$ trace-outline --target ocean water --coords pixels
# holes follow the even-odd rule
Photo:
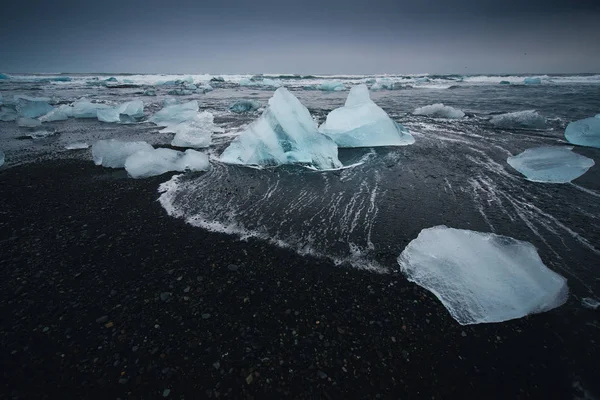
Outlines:
[[[258,238],[303,254],[325,257],[345,267],[364,268],[381,274],[399,270],[395,259],[422,229],[439,225],[505,235],[534,243],[545,265],[567,278],[573,298],[600,297],[600,173],[598,164],[570,184],[547,184],[530,182],[507,164],[506,159],[531,147],[566,144],[563,134],[567,122],[600,114],[600,75],[459,76],[455,75],[324,76],[264,75],[289,89],[308,108],[315,119],[322,123],[329,111],[344,104],[348,91],[327,92],[315,89],[323,82],[340,81],[348,88],[359,83],[375,84],[379,80],[394,88],[371,92],[371,99],[411,131],[416,141],[413,145],[394,148],[339,149],[339,159],[352,168],[321,172],[293,166],[257,169],[222,164],[216,159],[232,139],[261,113],[234,114],[227,109],[232,102],[251,98],[265,104],[276,88],[263,85],[239,86],[252,75],[222,75],[223,81],[210,81],[218,75],[13,75],[0,82],[0,92],[5,102],[16,94],[51,98],[52,105],[67,104],[82,98],[111,105],[140,98],[145,104],[146,119],[160,109],[169,92],[180,85],[168,81],[182,80],[211,85],[215,90],[174,97],[181,101],[198,99],[201,110],[210,110],[225,133],[213,135],[213,145],[205,150],[212,158],[212,169],[205,173],[187,173],[165,178],[156,195],[167,213],[202,229],[228,233],[237,239]],[[35,140],[26,137],[31,129],[18,127],[15,122],[0,122],[0,149],[6,153],[6,168],[57,158],[77,158],[91,160],[90,150],[65,150],[65,146],[74,142],[92,143],[98,139],[145,140],[154,145],[169,146],[173,135],[157,133],[161,129],[147,122],[126,125],[102,123],[96,120],[73,119],[42,124],[55,135]],[[489,120],[495,115],[534,109],[548,121],[545,129],[494,126]],[[412,115],[413,109],[438,102],[464,111],[466,116],[460,120],[440,119]],[[600,150],[575,146],[574,151],[599,162]],[[523,85],[524,77],[540,77],[540,85]],[[146,89],[155,89],[157,96],[143,96]],[[103,82],[111,76],[117,81]]]

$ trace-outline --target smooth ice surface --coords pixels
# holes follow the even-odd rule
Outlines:
[[[16,109],[21,116],[29,118],[36,118],[46,114],[51,111],[52,111],[53,107],[47,102],[51,100],[47,98],[37,98],[25,96],[15,96]]]
[[[230,105],[229,110],[233,112],[238,113],[249,112],[258,110],[261,106],[261,103],[257,101],[253,100],[239,100]]]
[[[346,90],[346,88],[342,81],[328,81],[321,83],[318,87],[319,90],[326,91],[342,91]]]
[[[86,149],[90,147],[91,146],[87,143],[83,142],[72,142],[74,143],[70,143],[65,146],[65,149],[70,150]]]
[[[92,103],[87,100],[81,100],[74,103],[72,107],[73,107],[73,118],[81,118],[83,119],[88,118],[97,118],[97,111],[110,108],[108,105],[104,104]]]
[[[40,121],[45,122],[59,121],[66,120],[70,117],[73,117],[73,107],[66,105],[61,105],[48,113],[39,118]]]
[[[344,106],[333,110],[328,115],[325,122],[320,126],[319,131],[331,137],[339,147],[361,147],[406,145],[414,143],[414,139],[406,129],[392,120],[385,111],[375,104],[370,98],[368,89],[365,84],[354,86],[350,91]]]
[[[248,165],[267,166],[298,163],[307,164],[320,169],[338,168],[342,166],[337,155],[337,146],[330,138],[319,133],[313,120],[307,108],[285,88],[279,88],[269,100],[268,106],[260,117],[255,121],[228,146],[221,156],[221,160],[227,163]]]
[[[126,160],[129,156],[139,151],[152,151],[153,147],[145,141],[129,142],[125,142],[114,139],[110,139],[108,140],[101,140],[95,143],[92,147],[92,154],[93,160],[96,165],[100,165],[111,168],[124,168]]]
[[[181,104],[172,104],[170,103],[151,117],[148,121],[155,123],[156,125],[165,127],[170,125],[174,125],[191,119],[197,115],[199,108],[198,102],[194,100],[189,102]]]
[[[37,119],[24,117],[18,118],[17,123],[18,127],[24,127],[31,128],[36,127],[41,125],[41,121]]]
[[[139,100],[134,101],[126,102],[116,107],[97,110],[97,117],[99,121],[111,123],[118,122],[128,122],[134,119],[144,117],[144,106],[143,102]]]
[[[526,176],[528,180],[536,182],[559,183],[567,183],[577,178],[582,175],[595,164],[594,160],[578,154],[571,151],[573,147],[538,147],[536,148],[528,149],[516,156],[509,157],[507,160],[508,164],[521,173]]]
[[[139,151],[129,156],[125,162],[125,168],[131,177],[136,178],[143,178],[160,175],[170,171],[183,171],[187,170],[194,171],[206,171],[209,167],[209,163],[208,156],[194,150],[187,150],[183,152],[169,149],[159,148],[157,149]]]
[[[178,124],[169,126],[160,131],[163,133],[175,133],[175,136],[170,145],[177,147],[183,147],[202,148],[210,146],[212,142],[212,136],[213,132],[223,132],[223,130],[214,124],[214,117],[212,113],[206,111],[197,114],[194,118],[187,121],[182,122]]]
[[[0,152],[0,168],[5,162],[5,154],[1,149]]]
[[[440,103],[429,105],[415,109],[413,112],[414,115],[421,115],[428,116],[434,118],[459,119],[464,117],[465,113],[462,111],[449,106],[445,106],[444,104]]]
[[[600,118],[594,118],[588,118],[572,122],[567,125],[565,132],[565,137],[570,143],[583,146],[600,148]]]
[[[525,78],[523,81],[524,84],[541,84],[541,79],[539,78]]]
[[[567,300],[568,290],[566,279],[546,267],[532,244],[505,236],[450,228],[442,225],[422,230],[416,239],[410,242],[398,258],[398,262],[402,271],[408,279],[433,293],[442,303],[454,318],[462,325],[484,323],[500,322],[550,310],[561,305]]]
[[[522,111],[496,115],[490,119],[490,123],[496,127],[510,129],[546,129],[546,119],[534,110],[525,110],[527,111]]]

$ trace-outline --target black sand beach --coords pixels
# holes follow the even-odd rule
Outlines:
[[[16,399],[43,398],[300,398],[501,398],[589,398],[599,391],[598,311],[587,310],[572,295],[566,305],[546,313],[499,324],[459,326],[433,295],[397,274],[380,275],[309,258],[254,240],[246,242],[186,225],[183,221],[169,217],[157,201],[157,187],[167,176],[141,180],[128,179],[125,172],[104,169],[83,161],[63,159],[0,170],[0,307],[1,397]]]

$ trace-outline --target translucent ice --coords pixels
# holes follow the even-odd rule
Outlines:
[[[97,118],[97,111],[99,110],[111,108],[109,106],[104,104],[92,103],[87,100],[81,100],[74,103],[72,107],[73,107],[73,117],[78,118]]]
[[[43,122],[48,122],[66,120],[70,117],[72,117],[74,112],[73,107],[66,105],[61,105],[38,119]]]
[[[570,143],[583,146],[600,148],[600,118],[594,118],[588,118],[572,122],[567,125],[565,132],[565,137]]]
[[[530,78],[525,78],[523,81],[524,84],[541,84],[541,79],[539,78],[534,78],[528,77]]]
[[[326,91],[342,91],[346,90],[346,88],[344,84],[340,81],[328,81],[321,83],[318,87],[319,90]]]
[[[92,147],[92,154],[93,160],[96,165],[100,165],[111,168],[124,168],[126,160],[129,156],[139,151],[152,151],[153,147],[145,141],[131,142],[125,142],[113,139],[101,140],[95,143]]]
[[[157,149],[139,151],[128,157],[125,163],[125,168],[131,177],[136,178],[143,178],[160,175],[170,171],[183,171],[187,170],[194,171],[206,171],[209,167],[209,163],[208,156],[194,150],[186,150],[185,153],[169,149],[159,148]]]
[[[230,105],[229,110],[233,112],[238,113],[249,112],[258,110],[261,106],[261,103],[257,101],[253,100],[239,100]]]
[[[222,132],[223,130],[214,124],[214,117],[212,113],[204,111],[204,112],[198,114],[193,118],[187,121],[182,122],[178,124],[169,126],[160,131],[163,133],[175,133],[175,136],[171,143],[172,146],[179,147],[201,148],[210,146],[212,141],[212,132]]]
[[[361,147],[406,145],[414,143],[414,138],[403,126],[394,122],[385,111],[376,105],[370,98],[368,89],[366,85],[362,84],[353,87],[350,91],[344,106],[333,110],[328,115],[325,122],[320,126],[319,131],[332,138],[339,147]]]
[[[496,115],[490,119],[490,123],[500,128],[513,129],[546,129],[546,119],[534,110],[525,110],[527,111],[522,111]]]
[[[149,121],[154,123],[159,126],[167,126],[177,124],[193,118],[197,115],[199,108],[197,100],[195,100],[181,104],[174,104],[166,105],[163,109],[159,111],[150,118]]]
[[[585,173],[588,169],[594,165],[594,160],[578,154],[571,151],[573,147],[539,147],[528,149],[516,156],[509,157],[507,160],[508,164],[521,173],[526,176],[528,180],[536,182],[559,183],[567,183],[577,178]]]
[[[264,166],[297,163],[308,164],[319,169],[337,168],[342,166],[337,156],[337,146],[330,138],[319,133],[307,108],[285,88],[279,88],[275,92],[263,114],[233,141],[225,150],[221,156],[222,161],[227,163]]]
[[[262,80],[261,84],[264,86],[273,87],[277,88],[282,86],[282,85],[281,81],[277,80],[269,79],[270,78],[266,78]]]
[[[205,85],[201,85],[199,88],[203,93],[207,93],[214,90],[212,86],[208,84],[203,84]]]
[[[510,82],[505,80],[503,80],[499,82],[501,83],[499,84],[504,85],[510,85]]]
[[[23,117],[17,119],[17,125],[20,127],[24,127],[31,128],[36,127],[41,125],[41,121],[38,120],[38,119]]]
[[[416,239],[410,242],[398,259],[401,270],[406,274],[408,279],[433,293],[442,303],[454,318],[462,325],[484,323],[500,322],[550,310],[563,304],[568,296],[568,289],[565,278],[545,267],[533,244],[504,236],[438,226],[422,230]]]
[[[8,75],[1,73],[0,74],[0,80],[9,79]]]
[[[31,118],[36,118],[46,114],[51,111],[52,111],[53,107],[47,103],[51,100],[48,98],[39,98],[24,96],[15,96],[16,109],[21,116]]]
[[[156,96],[156,91],[153,89],[146,89],[143,93],[144,96]]]
[[[397,83],[392,80],[388,78],[380,78],[382,79],[377,79],[375,83],[371,86],[371,90],[373,91],[380,90],[393,90],[397,88]]]
[[[70,143],[65,146],[65,149],[70,150],[86,149],[90,147],[88,143],[82,142],[72,142],[74,143]]]
[[[97,117],[99,121],[106,122],[120,122],[122,123],[131,121],[144,116],[144,106],[143,102],[139,100],[127,102],[116,107],[97,110]]]
[[[465,113],[462,111],[449,106],[445,106],[444,104],[440,103],[429,105],[415,109],[413,112],[414,115],[421,115],[428,116],[434,118],[459,119],[464,117]]]

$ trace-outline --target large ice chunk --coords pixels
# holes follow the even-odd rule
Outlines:
[[[525,110],[527,111],[522,111],[496,115],[490,119],[490,123],[500,128],[511,129],[546,129],[546,119],[534,110]]]
[[[175,136],[171,143],[172,146],[179,147],[183,147],[202,148],[210,146],[212,142],[212,132],[223,132],[223,129],[214,124],[214,117],[212,113],[205,111],[197,114],[194,118],[187,121],[182,122],[178,124],[169,126],[160,131],[163,133],[175,133]]]
[[[413,111],[413,115],[419,115],[428,116],[434,118],[459,119],[464,117],[465,113],[462,111],[449,106],[445,106],[444,104],[440,103],[429,105],[423,107],[417,108]]]
[[[595,164],[594,160],[578,154],[571,151],[573,147],[552,147],[548,146],[528,149],[516,156],[509,157],[507,160],[508,164],[521,173],[526,176],[528,180],[535,182],[560,183],[567,183],[577,178],[582,175]]]
[[[126,160],[129,156],[139,151],[152,151],[153,147],[145,141],[129,142],[125,142],[113,139],[101,140],[95,143],[92,147],[92,154],[93,160],[96,165],[100,165],[111,168],[124,168]]]
[[[261,103],[257,101],[253,100],[239,100],[230,105],[229,110],[233,112],[238,113],[249,112],[258,110],[261,106]]]
[[[160,175],[170,171],[183,171],[187,170],[194,171],[206,171],[209,167],[209,160],[207,155],[194,150],[186,150],[185,153],[169,149],[160,148],[156,149],[141,151],[137,152],[128,157],[125,163],[125,168],[131,177],[136,178],[142,178]]]
[[[500,322],[550,310],[561,305],[566,301],[568,294],[566,279],[546,267],[532,244],[504,236],[438,226],[422,230],[416,239],[410,242],[398,258],[398,263],[408,279],[433,293],[442,303],[454,318],[462,325],[482,323]]]
[[[570,143],[583,146],[600,148],[600,118],[586,118],[586,119],[575,121],[568,124],[565,131],[565,137]]]
[[[149,121],[155,123],[156,125],[165,127],[171,125],[177,124],[192,119],[197,115],[199,108],[198,102],[194,100],[189,102],[181,104],[174,104],[166,105],[163,109],[159,111],[150,118]]]
[[[36,118],[46,114],[51,111],[52,111],[53,107],[47,103],[51,100],[48,98],[38,98],[26,96],[15,96],[16,109],[21,116],[29,118]]]
[[[278,88],[269,101],[268,106],[260,117],[255,121],[228,146],[221,156],[221,160],[227,163],[264,166],[296,163],[307,164],[320,169],[338,168],[342,166],[337,155],[337,146],[330,138],[319,133],[307,108],[285,88]]]
[[[144,116],[144,106],[143,102],[139,100],[127,102],[116,107],[97,110],[97,117],[99,121],[106,122],[121,122],[121,123],[133,121]]]
[[[339,147],[361,147],[406,145],[414,143],[414,138],[403,126],[394,122],[385,111],[375,104],[370,98],[368,89],[366,85],[362,84],[356,86],[351,89],[344,106],[333,110],[328,115],[325,122],[320,126],[319,131],[331,137]]]
[[[66,120],[70,117],[73,117],[74,113],[73,107],[66,105],[61,105],[48,113],[39,118],[40,121],[45,122],[59,121]]]
[[[103,110],[111,107],[105,104],[93,103],[87,100],[81,100],[73,103],[73,117],[78,118],[97,118],[97,114],[98,110]]]
[[[325,81],[318,86],[318,89],[324,91],[342,91],[346,90],[346,88],[342,81]]]

